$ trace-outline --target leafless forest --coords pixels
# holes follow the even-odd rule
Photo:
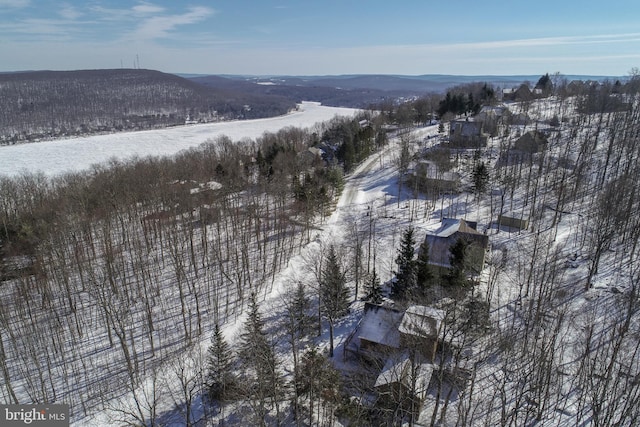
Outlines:
[[[274,275],[301,246],[309,242],[313,222],[328,215],[342,184],[342,172],[336,167],[326,167],[321,157],[307,150],[326,129],[318,128],[316,133],[291,128],[250,142],[234,142],[223,138],[174,158],[150,158],[107,164],[87,172],[50,179],[38,174],[2,179],[2,336],[0,354],[3,399],[7,402],[67,402],[80,412],[94,411],[119,396],[134,392],[137,408],[126,414],[141,423],[154,416],[146,411],[156,396],[138,395],[141,382],[178,355],[211,330],[211,325],[233,319],[250,293],[265,293]],[[354,122],[335,122],[331,126],[350,135]]]

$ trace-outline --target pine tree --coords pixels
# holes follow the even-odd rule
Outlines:
[[[241,359],[246,359],[250,360],[254,357],[256,349],[262,349],[269,346],[264,329],[264,322],[259,311],[259,307],[256,300],[255,294],[251,292],[248,303],[248,314],[245,322],[243,331],[240,337],[240,343],[239,354]]]
[[[208,381],[209,397],[214,400],[224,400],[232,393],[235,386],[236,379],[232,372],[233,357],[229,346],[220,330],[219,326],[216,322],[213,337],[212,335],[211,344],[208,349],[208,357],[207,361],[208,367],[208,372],[207,377]]]
[[[320,301],[322,313],[327,319],[329,323],[330,337],[330,356],[333,357],[333,329],[335,321],[346,314],[349,306],[348,295],[348,289],[346,286],[346,277],[339,264],[333,245],[331,245],[327,257],[324,269],[321,274],[320,293]]]
[[[300,339],[310,334],[310,333],[313,328],[314,317],[308,314],[311,307],[311,302],[305,291],[304,286],[300,281],[297,286],[290,305],[288,306],[287,310],[292,321],[291,323],[294,330],[295,335]]]
[[[299,349],[301,345],[301,340],[311,332],[313,326],[314,318],[308,314],[311,304],[310,300],[306,294],[302,283],[298,282],[296,290],[291,301],[285,303],[288,318],[285,324],[293,358],[294,383],[293,383],[295,394],[293,404],[294,418],[299,416],[299,407],[300,388],[298,384],[300,367],[298,360]]]
[[[545,94],[549,94],[553,89],[553,83],[548,73],[544,74],[546,75],[541,76],[535,86],[536,89],[538,89],[542,90]]]
[[[246,380],[244,386],[247,397],[254,401],[253,406],[256,412],[256,419],[261,425],[265,425],[265,418],[268,412],[266,404],[270,402],[272,407],[274,406],[279,414],[279,406],[283,385],[283,380],[277,366],[278,362],[273,348],[264,330],[264,325],[254,293],[249,297],[248,314],[240,339],[239,354],[242,365],[246,372],[244,376]]]
[[[449,272],[445,278],[447,284],[451,286],[466,286],[468,283],[466,276],[466,253],[469,243],[462,239],[458,239],[454,245],[450,249],[450,263],[451,267]]]
[[[355,165],[357,161],[356,156],[356,152],[354,143],[352,138],[349,134],[345,139],[340,149],[340,153],[342,156],[345,171],[349,173]]]
[[[317,425],[313,422],[314,406],[324,404],[336,405],[340,399],[340,390],[341,378],[340,374],[331,364],[331,363],[314,348],[312,348],[304,354],[301,364],[301,368],[297,373],[297,377],[294,382],[298,388],[298,394],[307,396],[309,405],[308,411],[309,415],[309,425]]]
[[[396,280],[392,286],[392,298],[401,299],[405,297],[407,292],[415,286],[416,280],[416,263],[414,259],[415,245],[414,231],[413,227],[408,227],[403,234],[396,260],[398,267],[396,274]]]
[[[383,301],[382,288],[374,266],[373,270],[372,275],[366,284],[365,287],[367,294],[365,300],[373,304],[381,305]]]
[[[475,167],[472,173],[473,186],[473,190],[476,195],[482,194],[486,192],[490,176],[487,168],[485,162],[479,162]]]
[[[416,262],[417,290],[418,293],[424,295],[426,290],[431,284],[434,277],[433,272],[429,263],[429,246],[426,240],[421,244]]]

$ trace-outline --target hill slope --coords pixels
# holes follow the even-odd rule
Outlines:
[[[320,102],[324,105],[338,107],[365,108],[372,104],[388,99],[394,99],[426,93],[425,91],[419,91],[402,89],[398,90],[388,90],[366,84],[347,87],[343,87],[337,84],[332,80],[327,82],[320,80],[309,81],[304,78],[296,77],[283,77],[271,78],[228,76],[200,76],[189,78],[193,81],[208,87],[223,90],[235,90],[254,95],[284,97],[294,102],[311,101]]]
[[[204,88],[196,83],[178,76],[150,70],[117,69],[113,70],[88,70],[59,72],[43,71],[0,74],[0,143],[11,143],[94,133],[155,128],[183,124],[188,120],[206,122],[228,119],[265,117],[283,114],[295,106],[293,102],[281,97],[242,93],[227,89]]]

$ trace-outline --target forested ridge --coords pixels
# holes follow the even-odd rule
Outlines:
[[[151,70],[133,69],[113,69],[111,70],[44,71],[6,73],[0,74],[0,143],[7,144],[98,133],[157,128],[193,123],[235,119],[247,119],[282,115],[295,108],[295,102],[279,96],[271,96],[205,87],[194,82],[174,75]]]

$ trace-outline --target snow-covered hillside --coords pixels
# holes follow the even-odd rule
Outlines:
[[[154,226],[140,229],[138,224],[150,220],[142,203],[102,220],[104,225],[71,223],[80,237],[83,233],[131,250],[114,253],[109,244],[94,251],[111,255],[102,259],[75,243],[76,233],[58,248],[59,240],[46,243],[64,254],[60,259],[86,258],[85,265],[99,265],[95,272],[79,269],[75,276],[87,275],[93,285],[81,289],[79,283],[56,277],[59,323],[73,338],[66,351],[77,356],[51,368],[39,365],[40,379],[26,376],[28,363],[44,363],[33,350],[36,346],[14,334],[11,339],[16,389],[46,394],[52,388],[71,397],[77,425],[101,425],[140,421],[176,426],[199,419],[202,425],[252,425],[254,421],[295,426],[291,407],[294,354],[300,357],[311,347],[326,356],[329,345],[327,322],[323,320],[322,334],[307,336],[293,348],[286,333],[286,308],[298,284],[303,284],[317,310],[319,267],[334,244],[349,278],[350,312],[335,322],[335,354],[330,363],[341,371],[340,400],[315,395],[317,414],[310,410],[304,415],[320,424],[355,423],[375,425],[372,420],[399,420],[404,415],[380,411],[374,385],[378,372],[343,353],[347,339],[363,316],[363,278],[375,269],[387,289],[398,267],[395,261],[404,230],[414,228],[417,248],[428,231],[436,229],[444,217],[477,221],[477,230],[491,241],[484,271],[458,290],[435,283],[421,303],[445,310],[447,330],[432,368],[434,373],[414,425],[633,425],[640,417],[636,404],[640,391],[639,310],[637,254],[639,220],[630,214],[638,208],[636,181],[640,156],[636,147],[638,99],[632,101],[636,115],[621,111],[581,114],[570,100],[549,97],[526,105],[510,104],[510,110],[527,114],[526,120],[508,122],[480,149],[453,147],[437,126],[420,127],[401,135],[396,134],[346,177],[343,191],[331,215],[307,222],[271,194],[257,190],[229,193],[225,215],[208,223],[194,220],[205,211],[186,211],[162,229],[162,217],[152,217]],[[248,315],[241,310],[248,291],[256,292],[267,335],[275,350],[276,369],[290,388],[260,402],[249,395],[211,407],[206,404],[202,385],[213,322],[220,321],[225,338],[236,349]],[[426,195],[409,185],[414,161],[400,183],[398,171],[403,148],[413,154],[412,159],[444,164],[461,179],[459,189]],[[20,313],[11,314],[40,341],[48,343],[48,323],[32,323],[27,315],[41,315],[35,307],[51,303],[34,291]],[[529,221],[521,230],[496,224],[499,213]],[[485,190],[476,192],[475,172],[481,163],[489,172]],[[545,133],[545,143],[527,145],[519,139],[530,131]],[[13,297],[22,295],[32,282],[27,278],[17,281]],[[359,248],[361,279],[356,293],[354,254]],[[276,175],[263,185],[276,188],[289,186],[289,176],[279,182]],[[77,299],[66,303],[62,286],[70,285]],[[291,219],[292,232],[280,232],[278,220]],[[54,278],[63,267],[44,265],[44,271]],[[115,300],[102,299],[113,286],[118,291]],[[152,356],[154,344],[163,359],[155,364]],[[17,356],[23,347],[30,358],[24,363]],[[124,360],[140,360],[140,364],[125,369]],[[301,406],[314,407],[308,396],[300,398]],[[105,329],[94,318],[112,319]],[[156,294],[139,291],[149,283]],[[98,378],[98,372],[115,372],[108,378]],[[126,240],[119,229],[133,231]],[[97,393],[93,382],[105,388]],[[408,302],[396,301],[396,309]]]

